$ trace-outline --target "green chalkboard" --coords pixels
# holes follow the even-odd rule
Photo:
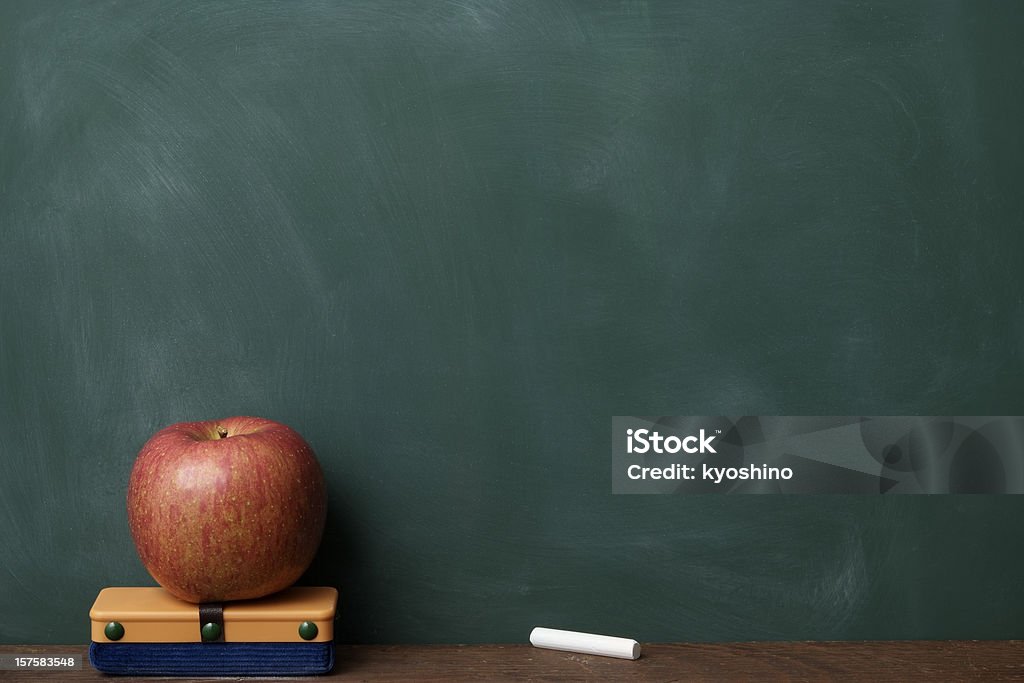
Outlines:
[[[88,608],[101,586],[152,584],[130,544],[124,506],[128,474],[138,449],[155,430],[174,422],[251,413],[291,424],[317,449],[332,499],[324,546],[305,579],[342,590],[339,639],[351,642],[524,642],[532,625],[613,633],[648,641],[885,638],[1021,638],[1023,497],[620,496],[610,493],[610,428],[613,415],[1024,415],[1024,12],[1014,2],[522,2],[510,0],[149,2],[30,0],[0,3],[0,642],[84,642]]]

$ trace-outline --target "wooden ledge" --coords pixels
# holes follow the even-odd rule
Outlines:
[[[720,681],[724,680],[873,681],[1024,680],[1024,641],[880,641],[858,642],[724,643],[710,644],[644,644],[641,659],[632,661],[537,649],[529,645],[338,645],[336,669],[328,676],[279,680],[420,681],[555,681],[578,680],[609,681]],[[0,672],[0,679],[7,681],[103,681],[117,683],[122,681],[189,680],[155,678],[109,677],[96,672],[87,662],[82,670],[55,672]],[[86,655],[87,646],[22,646],[0,645],[0,652],[49,656],[71,653]]]

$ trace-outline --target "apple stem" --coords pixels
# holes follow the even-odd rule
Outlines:
[[[220,438],[226,438],[228,435],[228,431],[224,428],[222,426],[218,426],[216,429],[218,434]]]

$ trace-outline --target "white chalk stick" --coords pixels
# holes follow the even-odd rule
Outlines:
[[[631,639],[539,627],[535,627],[531,633],[530,642],[536,647],[636,660],[640,655],[640,646],[638,642]]]

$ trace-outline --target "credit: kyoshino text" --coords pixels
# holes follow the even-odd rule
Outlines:
[[[671,463],[661,467],[654,467],[631,463],[627,468],[627,477],[632,480],[692,480],[699,479],[720,484],[725,481],[748,480],[789,480],[794,476],[790,467],[773,467],[766,464],[748,464],[737,467],[717,467],[705,462],[699,466],[681,463]],[[683,453],[691,455],[704,454],[717,454],[713,442],[716,436],[707,434],[703,428],[698,434],[680,438],[674,435],[664,436],[658,432],[645,429],[627,429],[627,454],[667,454],[672,455]]]

